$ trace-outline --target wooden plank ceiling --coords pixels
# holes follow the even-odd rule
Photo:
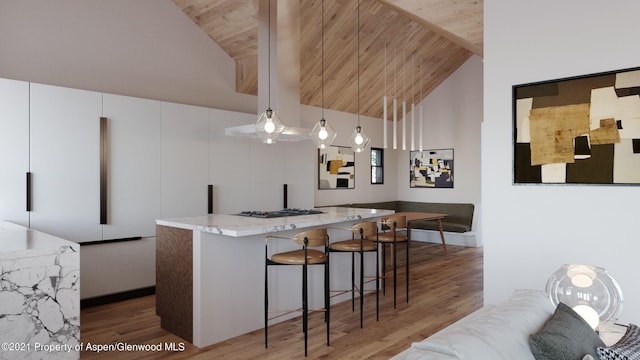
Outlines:
[[[391,99],[394,95],[401,101],[405,96],[409,104],[412,98],[417,103],[437,87],[473,54],[482,56],[483,40],[483,0],[360,0],[360,30],[357,29],[357,0],[324,0],[324,88],[326,108],[353,113],[357,112],[358,88],[357,84],[358,54],[360,73],[360,114],[382,118],[382,99],[385,94]],[[257,95],[257,0],[171,0],[236,61],[236,92]],[[322,0],[300,0],[300,103],[320,107],[322,103],[321,86]],[[361,43],[357,48],[358,35]]]

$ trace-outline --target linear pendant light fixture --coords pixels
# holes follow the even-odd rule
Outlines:
[[[319,149],[324,149],[331,145],[336,138],[337,134],[326,120],[324,114],[325,109],[324,94],[324,0],[321,3],[321,9],[322,13],[321,18],[322,27],[321,34],[321,81],[322,113],[321,118],[311,131],[310,134],[311,138]]]
[[[394,88],[393,111],[393,150],[397,149],[397,87],[396,83],[397,77],[397,60],[396,49],[394,46]]]
[[[411,95],[412,93],[411,104],[411,127],[410,148],[411,151],[415,151],[415,114],[416,110],[415,103],[415,54],[412,58],[412,90]]]
[[[388,113],[387,98],[387,44],[385,40],[384,68],[384,77],[385,75],[384,84],[383,109],[383,147],[385,150],[388,146],[388,142],[387,127],[388,127],[387,120],[388,116],[387,111]]]
[[[422,71],[424,63],[422,58],[421,56],[420,63],[420,93],[419,116],[419,151],[422,152],[423,150],[423,125],[424,121],[423,116],[423,102],[424,102],[422,90],[422,79],[423,75]]]
[[[406,86],[406,52],[407,51],[403,50],[403,91],[402,114],[402,150],[406,150],[406,125],[407,119]]]
[[[349,142],[351,146],[355,152],[362,152],[367,146],[371,139],[367,135],[362,129],[360,122],[360,88],[359,84],[360,70],[359,53],[360,39],[359,33],[360,27],[360,0],[358,0],[357,9],[357,57],[356,55],[357,63],[357,125],[354,130],[349,137]]]
[[[260,116],[255,125],[255,129],[257,134],[264,144],[274,144],[285,129],[285,127],[274,110],[271,109],[271,38],[272,34],[271,27],[271,1],[269,0],[268,19],[268,108]]]

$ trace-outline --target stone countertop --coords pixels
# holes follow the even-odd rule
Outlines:
[[[260,218],[226,214],[215,214],[193,217],[166,219],[155,220],[157,225],[193,230],[234,237],[238,237],[263,234],[275,232],[313,227],[348,221],[371,219],[393,214],[394,210],[338,207],[324,207],[315,209],[324,212],[320,214],[303,215],[273,218]]]
[[[66,240],[44,233],[37,231],[6,221],[0,221],[0,260],[39,256],[69,252],[79,252],[79,244]]]

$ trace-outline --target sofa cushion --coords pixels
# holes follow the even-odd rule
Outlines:
[[[358,208],[367,208],[380,209],[395,210],[397,213],[397,207],[398,201],[389,201],[385,202],[363,203],[355,203],[351,204],[339,205],[337,206],[342,206]]]
[[[444,213],[449,215],[443,219],[443,223],[450,223],[467,225],[471,227],[474,211],[474,205],[469,203],[449,203],[427,202],[398,201],[396,212],[421,212]]]
[[[629,327],[621,339],[613,345],[609,347],[598,347],[597,352],[601,360],[636,360],[640,359],[640,328],[634,324],[629,324]]]
[[[455,232],[462,233],[466,232],[471,231],[471,224],[463,224],[447,222],[445,220],[448,218],[444,218],[442,223],[442,227],[444,232]],[[415,220],[410,223],[411,229],[430,230],[438,230],[438,222],[433,220]]]
[[[335,206],[361,208],[369,208],[393,210],[397,212],[420,212],[443,213],[448,214],[442,221],[443,227],[443,231],[452,232],[466,232],[471,231],[474,211],[474,204],[466,203],[445,203],[425,202],[403,201],[386,201],[384,202],[359,203],[336,205]],[[438,230],[437,221],[421,220],[411,221],[411,229],[434,230]]]
[[[529,341],[531,348],[536,360],[541,360],[582,359],[586,353],[597,359],[596,348],[605,346],[597,334],[585,320],[570,307],[563,303],[559,303],[552,317],[548,320],[540,331],[530,336]]]
[[[411,359],[415,356],[429,352],[441,354],[441,358],[468,359],[477,359],[534,360],[528,342],[529,335],[539,330],[552,314],[554,308],[545,292],[537,290],[515,290],[511,297],[499,305],[485,310],[482,309],[442,330],[421,342],[412,344],[411,350],[404,359]]]

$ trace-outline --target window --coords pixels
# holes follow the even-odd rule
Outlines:
[[[383,162],[384,156],[383,149],[379,148],[375,148],[371,147],[371,184],[384,184],[384,160]]]

